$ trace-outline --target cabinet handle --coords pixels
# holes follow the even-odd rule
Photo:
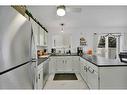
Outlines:
[[[38,78],[39,80],[40,78],[40,73]]]
[[[64,59],[63,62],[64,64]]]
[[[87,73],[87,69],[88,70],[86,66],[84,66],[84,69]]]
[[[88,67],[89,72],[94,73],[94,69],[93,69],[89,67],[89,69]]]

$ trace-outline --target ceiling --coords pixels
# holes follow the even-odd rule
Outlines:
[[[71,31],[72,29],[76,29],[93,28],[99,28],[120,27],[127,27],[127,6],[67,6],[65,7],[72,8],[81,8],[82,10],[82,11],[78,13],[74,12],[67,12],[65,16],[64,17],[60,17],[56,15],[56,12],[57,6],[27,6],[28,9],[33,15],[35,17],[39,20],[41,24],[45,26],[49,32],[56,32],[60,31],[61,27],[60,24],[63,23],[65,24],[64,27],[65,30]]]

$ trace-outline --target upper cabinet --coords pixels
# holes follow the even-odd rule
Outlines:
[[[39,40],[39,44],[40,46],[44,46],[44,40],[45,36],[44,33],[45,35],[44,31],[45,32],[40,26],[39,28],[39,38],[38,36]]]
[[[40,27],[39,36],[40,38],[39,37],[40,45],[41,46],[47,46],[48,39],[48,35],[46,31],[42,28]]]
[[[45,36],[44,45],[46,45],[47,47],[48,43],[48,34],[45,30]]]
[[[34,41],[36,46],[47,46],[48,39],[48,35],[46,31],[33,20],[31,19],[32,26],[33,32]]]

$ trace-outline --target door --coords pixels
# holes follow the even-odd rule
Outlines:
[[[87,71],[86,68],[87,70],[87,68],[84,62],[84,59],[80,58],[80,72],[82,77],[86,82],[87,75],[86,77],[87,73],[86,75]]]
[[[45,37],[44,32],[45,32],[40,26],[40,35],[39,35],[40,37],[39,41],[40,39],[40,45],[43,46],[44,46],[44,35]]]
[[[71,56],[67,56],[66,58],[65,56],[64,63],[65,68],[64,71],[67,72],[72,72],[72,66],[73,68],[72,61],[72,57]]]
[[[87,83],[90,89],[98,89],[99,84],[98,83],[98,74],[95,70],[90,67],[88,67],[87,74]]]
[[[64,57],[56,57],[56,59],[55,68],[56,72],[61,72],[62,74],[65,70]]]
[[[38,71],[37,78],[38,89],[42,89],[43,87],[43,70],[41,69]]]
[[[80,71],[80,66],[79,62],[80,64],[79,60],[79,56],[73,56],[72,59],[72,70],[75,72],[79,73]]]

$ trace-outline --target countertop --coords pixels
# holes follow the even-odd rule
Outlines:
[[[118,59],[110,59],[95,55],[90,56],[86,54],[82,55],[84,56],[79,56],[81,57],[86,60],[95,65],[99,67],[106,67],[119,66],[127,66],[127,63],[122,62]],[[53,56],[78,56],[76,53],[71,53],[73,54],[49,54],[49,57],[44,58],[41,58],[37,59],[37,63],[38,65],[45,61],[46,60],[50,57]]]
[[[44,58],[38,58],[37,61],[37,65],[41,65],[40,64],[48,59],[48,57]]]
[[[127,66],[127,63],[122,62],[121,63],[119,59],[110,59],[99,56],[95,55],[91,56],[89,56],[85,54],[82,56],[81,57],[95,65],[99,67],[105,67],[118,66]]]
[[[77,53],[66,54],[62,53],[58,54],[60,53],[55,53],[57,54],[51,54],[51,56],[78,56]]]

